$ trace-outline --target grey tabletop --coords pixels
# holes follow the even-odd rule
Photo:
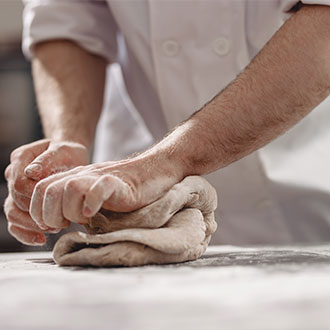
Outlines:
[[[250,247],[216,246],[210,247],[204,256],[199,260],[176,265],[138,267],[130,268],[61,268],[54,264],[51,258],[51,253],[22,253],[0,254],[0,330],[13,329],[117,329],[240,329],[330,329],[330,245],[301,247]]]

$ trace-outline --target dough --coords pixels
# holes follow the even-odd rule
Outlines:
[[[211,234],[215,232],[217,225],[214,218],[214,212],[217,206],[217,197],[215,189],[203,178],[198,176],[190,176],[174,186],[162,197],[156,201],[136,211],[128,213],[117,213],[103,210],[94,217],[90,219],[88,225],[85,226],[87,233],[73,232],[63,235],[56,243],[53,253],[54,259],[57,264],[65,266],[134,266],[150,264],[162,264],[183,262],[199,258],[205,251],[211,238]]]

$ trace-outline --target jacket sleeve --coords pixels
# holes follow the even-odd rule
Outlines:
[[[117,26],[106,1],[102,0],[24,0],[25,7],[23,14],[23,42],[22,46],[24,54],[29,58],[32,58],[34,54],[34,47],[36,43],[49,40],[60,39],[72,40],[88,51],[106,58],[110,62],[116,61],[117,49],[116,34],[117,30]]]

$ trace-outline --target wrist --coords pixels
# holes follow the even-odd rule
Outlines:
[[[172,149],[166,146],[156,145],[149,150],[136,157],[136,160],[139,164],[138,168],[142,169],[141,170],[141,175],[143,179],[150,179],[150,176],[155,176],[159,178],[163,178],[167,181],[173,184],[180,182],[185,177],[186,169],[184,165],[183,158],[177,156],[177,154],[172,152]]]
[[[86,137],[82,135],[64,132],[60,130],[57,130],[57,132],[52,134],[48,133],[49,134],[45,134],[47,139],[48,139],[53,143],[59,144],[64,143],[70,143],[79,145],[84,147],[88,153],[90,151],[92,143],[92,141]]]
[[[172,175],[178,182],[182,181],[185,177],[192,175],[200,175],[204,174],[203,169],[204,163],[200,161],[199,155],[205,155],[206,150],[206,146],[200,143],[203,137],[196,133],[196,124],[192,119],[181,124],[177,127],[172,132],[156,145],[154,146],[144,154],[142,154],[155,160],[155,164],[164,171],[172,173]]]
[[[50,141],[49,149],[58,151],[61,150],[66,153],[72,157],[74,156],[75,159],[78,160],[79,164],[77,162],[76,166],[81,165],[86,165],[91,162],[90,161],[90,151],[84,144],[77,141],[75,141],[67,139],[57,139],[55,138],[51,140]]]

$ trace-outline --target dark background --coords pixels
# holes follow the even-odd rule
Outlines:
[[[7,195],[7,188],[4,176],[4,171],[9,162],[10,152],[15,148],[21,145],[32,141],[38,139],[42,136],[40,123],[38,117],[32,82],[30,64],[24,57],[21,50],[21,37],[22,25],[21,18],[23,6],[20,0],[1,0],[0,3],[0,206],[0,252],[9,251],[22,251],[31,250],[31,248],[22,245],[9,235],[7,228],[7,223],[3,211],[3,207],[4,201]]]

